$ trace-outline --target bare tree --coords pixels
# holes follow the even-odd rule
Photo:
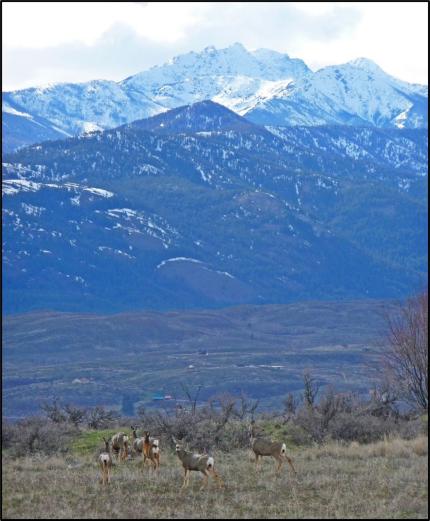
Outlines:
[[[242,392],[237,401],[237,406],[233,412],[235,416],[241,420],[245,419],[248,415],[252,418],[254,417],[256,409],[257,409],[259,404],[259,400],[253,401],[247,398],[247,396]]]
[[[388,327],[388,348],[382,357],[387,376],[393,383],[402,398],[417,409],[428,410],[428,289],[407,300],[401,307],[398,314],[386,316]]]
[[[298,399],[291,393],[289,393],[286,398],[283,402],[284,407],[284,411],[285,421],[287,422],[295,415],[298,405]]]
[[[319,391],[319,386],[309,370],[306,370],[303,375],[304,385],[303,400],[306,406],[311,409],[314,407],[317,395]]]
[[[326,431],[330,423],[338,413],[340,408],[340,401],[338,396],[336,395],[332,386],[328,386],[326,389],[324,394],[320,401],[318,406],[318,410],[320,418],[321,428],[322,431]]]
[[[112,422],[118,418],[118,414],[112,410],[108,410],[100,406],[96,406],[88,412],[88,419],[87,424],[89,428],[96,429],[100,429],[109,427]]]
[[[191,408],[191,412],[193,416],[197,413],[196,412],[198,397],[202,388],[202,385],[200,384],[197,389],[194,393],[192,391],[187,384],[183,383],[181,383],[181,387],[190,404]]]
[[[67,416],[67,421],[77,427],[85,421],[87,416],[87,412],[85,409],[75,406],[71,404],[67,404],[62,408]]]
[[[63,408],[59,401],[59,399],[55,397],[52,401],[52,403],[45,402],[40,405],[40,407],[46,415],[52,422],[57,423],[62,423],[67,421],[67,418],[63,410]]]

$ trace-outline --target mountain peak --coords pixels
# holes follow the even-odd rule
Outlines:
[[[212,132],[234,130],[238,130],[247,132],[252,131],[255,133],[266,132],[266,130],[250,122],[224,106],[210,100],[203,100],[190,105],[182,106],[143,120],[132,122],[130,126],[162,134],[183,133]]]
[[[375,72],[379,73],[384,72],[375,62],[367,58],[362,57],[354,59],[348,62],[348,64],[361,69],[365,70],[369,72]]]
[[[242,43],[238,42],[234,42],[234,43],[227,47],[227,49],[230,49],[244,52],[242,51],[248,52],[247,50]]]

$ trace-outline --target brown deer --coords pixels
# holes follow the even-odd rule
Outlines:
[[[127,435],[123,432],[119,432],[112,436],[111,440],[112,450],[116,456],[119,461],[123,461],[127,459],[128,455],[128,443],[129,439]]]
[[[158,470],[160,465],[160,455],[159,440],[151,437],[149,432],[145,430],[144,434],[142,451],[143,457],[143,465],[144,467],[147,460],[151,461],[153,466],[153,470]]]
[[[286,444],[282,442],[276,442],[266,438],[256,437],[255,429],[253,423],[249,427],[249,432],[251,448],[255,455],[256,467],[258,470],[259,458],[265,456],[270,456],[274,458],[278,464],[275,474],[279,474],[282,466],[286,460],[291,468],[295,476],[297,474],[293,464],[292,459],[287,456],[286,451]]]
[[[183,466],[185,474],[183,484],[181,488],[186,488],[189,484],[189,475],[191,471],[196,471],[201,472],[204,476],[202,485],[200,490],[208,485],[208,478],[210,474],[216,479],[220,488],[225,486],[222,480],[215,470],[214,465],[214,458],[204,454],[193,453],[185,450],[182,444],[172,437],[176,447],[176,453]]]

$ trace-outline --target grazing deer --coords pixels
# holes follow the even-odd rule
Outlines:
[[[143,449],[144,438],[142,437],[138,437],[136,432],[136,428],[132,426],[131,426],[133,442],[132,443],[132,447],[134,452],[137,453],[142,453]]]
[[[292,461],[286,454],[286,444],[282,442],[275,442],[266,438],[256,437],[254,426],[251,424],[249,427],[249,432],[251,448],[255,455],[255,460],[256,466],[258,469],[259,458],[265,456],[272,456],[278,463],[276,474],[280,472],[282,466],[286,459],[288,463],[295,475],[297,474]]]
[[[112,458],[110,452],[109,441],[103,438],[105,445],[105,450],[100,453],[98,460],[101,472],[101,480],[102,484],[110,484],[110,473],[112,466]]]
[[[214,468],[214,458],[204,454],[193,453],[185,450],[182,444],[173,437],[172,438],[176,446],[176,453],[183,466],[185,474],[184,475],[184,481],[181,489],[185,488],[189,483],[189,475],[191,471],[199,471],[204,475],[203,482],[200,490],[208,485],[208,478],[210,474],[216,479],[220,488],[224,487],[224,483]]]
[[[149,460],[152,462],[153,468],[155,470],[159,469],[160,463],[160,457],[159,440],[151,437],[149,432],[145,431],[144,433],[142,453],[143,455],[143,466],[145,466],[146,461]]]
[[[128,436],[124,432],[120,432],[116,434],[111,438],[112,449],[117,458],[121,461],[127,459],[128,453]]]

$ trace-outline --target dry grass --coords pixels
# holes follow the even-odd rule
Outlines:
[[[412,440],[406,440],[394,437],[390,438],[386,437],[384,440],[369,444],[360,444],[355,441],[347,445],[340,443],[333,442],[320,447],[309,448],[304,453],[304,458],[312,460],[326,457],[352,459],[352,460],[379,457],[394,458],[409,458],[414,455],[421,456],[426,456],[428,453],[428,440],[427,436],[420,436]]]
[[[12,459],[3,455],[3,518],[272,518],[427,518],[427,438],[421,437],[414,440],[389,439],[366,446],[352,443],[348,446],[332,444],[317,448],[299,449],[292,455],[298,472],[298,478],[291,477],[286,467],[278,478],[274,477],[274,462],[266,458],[260,473],[256,473],[249,451],[239,451],[228,454],[215,454],[216,465],[226,484],[226,489],[220,491],[211,482],[209,490],[199,491],[201,476],[193,473],[189,489],[181,493],[182,470],[174,452],[162,453],[162,465],[159,474],[141,468],[140,460],[132,460],[114,467],[111,485],[104,488],[98,481],[98,471],[94,458],[84,455],[65,458],[49,457]]]

